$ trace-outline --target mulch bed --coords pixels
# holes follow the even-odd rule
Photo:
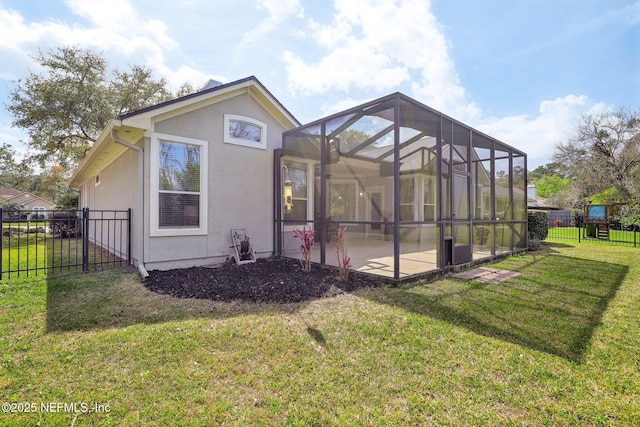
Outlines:
[[[225,302],[240,301],[255,303],[295,303],[333,296],[365,287],[377,287],[385,285],[385,279],[351,271],[347,282],[340,280],[337,269],[313,264],[310,272],[303,271],[299,261],[287,258],[283,259],[272,258],[270,259],[259,259],[254,263],[239,265],[229,262],[219,267],[196,267],[163,271],[151,271],[144,285],[152,291],[180,298],[194,298]]]

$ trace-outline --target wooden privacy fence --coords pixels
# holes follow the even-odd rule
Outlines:
[[[0,209],[0,229],[2,230],[0,268],[0,280],[15,275],[22,275],[52,273],[63,271],[84,271],[104,269],[119,266],[124,267],[131,264],[131,210],[91,210],[85,208],[80,210],[40,210],[31,212]]]

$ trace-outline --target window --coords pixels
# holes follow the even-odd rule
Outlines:
[[[95,177],[95,187],[99,186],[101,183],[101,173],[98,173]]]
[[[338,219],[352,221],[357,220],[357,201],[356,182],[334,182],[333,180],[329,182],[329,197],[328,206],[329,210],[328,215],[333,219]]]
[[[305,223],[308,219],[309,203],[308,204],[309,196],[309,169],[307,163],[290,161],[285,161],[285,164],[288,169],[289,178],[292,183],[292,200],[293,200],[291,213],[285,215],[285,220],[298,220]]]
[[[206,214],[207,198],[206,185],[207,169],[206,165],[207,153],[207,145],[205,141],[201,141],[168,135],[154,134],[152,139],[151,152],[152,160],[151,175],[152,197],[152,235],[181,235],[206,234]]]
[[[423,221],[430,221],[435,220],[435,198],[434,177],[429,176],[425,176],[423,179]]]
[[[413,176],[408,177],[402,177],[400,180],[400,194],[399,201],[400,217],[400,221],[414,221],[414,219],[415,181]]]
[[[224,138],[224,142],[253,148],[266,149],[267,131],[267,125],[255,119],[236,115],[224,114],[224,127],[225,131]]]
[[[39,206],[35,206],[37,207],[32,208],[32,212],[31,219],[44,219],[45,217],[45,211],[46,211],[45,207]]]

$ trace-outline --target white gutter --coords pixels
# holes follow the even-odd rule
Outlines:
[[[119,138],[114,127],[111,131],[111,137],[113,141],[138,152],[138,175],[139,191],[140,209],[141,211],[138,217],[139,230],[138,235],[140,252],[141,256],[138,257],[138,270],[143,280],[147,278],[149,275],[144,265],[144,257],[145,253],[144,240],[144,207],[145,203],[144,192],[144,149]]]

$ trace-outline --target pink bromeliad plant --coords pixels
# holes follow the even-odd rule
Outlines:
[[[339,274],[339,278],[347,282],[351,265],[350,258],[348,255],[347,238],[346,228],[337,230],[336,241],[332,243],[334,248],[334,252],[338,260]]]
[[[314,242],[315,232],[310,228],[308,231],[304,226],[302,230],[296,229],[293,230],[294,235],[301,241],[301,247],[300,245],[302,259],[301,260],[301,264],[304,271],[311,271],[311,252]]]

